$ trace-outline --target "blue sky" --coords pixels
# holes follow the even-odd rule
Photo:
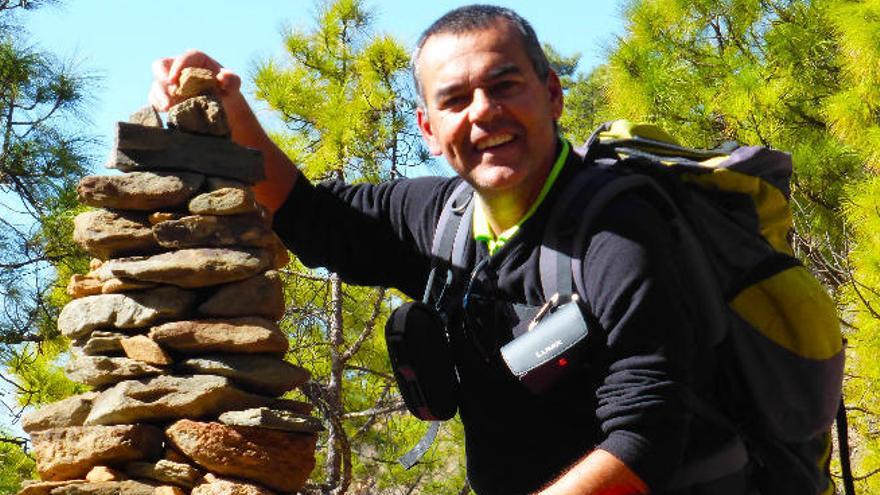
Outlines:
[[[248,75],[257,60],[280,54],[282,25],[311,27],[316,5],[312,0],[255,0],[248,2],[225,0],[65,0],[58,6],[44,7],[23,16],[29,42],[100,77],[89,92],[90,101],[84,110],[92,125],[91,132],[99,136],[102,144],[95,151],[98,166],[109,151],[115,121],[127,119],[128,115],[144,105],[151,80],[150,64],[156,58],[176,55],[189,48],[201,49],[245,77],[247,93],[252,90]],[[556,1],[515,0],[501,3],[516,10],[533,24],[540,38],[566,54],[583,53],[581,68],[587,68],[602,60],[603,49],[621,29],[618,2],[594,0],[575,2],[570,0]],[[423,29],[447,10],[471,2],[446,0],[421,2],[413,0],[367,0],[376,13],[375,31],[393,34],[410,48]],[[271,120],[266,114],[257,112],[265,122]]]

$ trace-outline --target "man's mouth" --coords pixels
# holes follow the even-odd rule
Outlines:
[[[482,140],[476,144],[476,149],[479,151],[483,151],[490,148],[502,145],[511,141],[514,139],[514,135],[505,133],[492,136]]]

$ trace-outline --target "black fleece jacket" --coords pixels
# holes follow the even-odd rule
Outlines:
[[[490,295],[498,302],[492,326],[476,329],[489,357],[488,363],[471,339],[453,331],[453,350],[463,388],[459,412],[465,428],[468,477],[477,494],[527,494],[552,481],[568,467],[597,447],[612,453],[630,467],[658,493],[664,481],[681,462],[687,439],[691,415],[684,402],[693,374],[691,367],[694,332],[680,300],[682,293],[673,254],[674,242],[664,219],[653,205],[631,193],[613,202],[599,216],[583,259],[586,296],[602,330],[591,365],[543,396],[532,395],[513,378],[500,359],[498,348],[511,339],[511,318],[505,318],[505,304],[543,305],[537,257],[547,217],[562,188],[582,164],[573,153],[547,197],[514,237],[487,262],[486,275],[494,287]],[[347,185],[336,181],[313,185],[301,177],[284,205],[275,215],[275,228],[292,251],[309,267],[327,267],[349,283],[393,287],[420,300],[429,273],[432,238],[444,203],[461,179],[429,177],[394,181],[377,185]],[[469,238],[466,257],[471,268],[488,256],[485,246]]]

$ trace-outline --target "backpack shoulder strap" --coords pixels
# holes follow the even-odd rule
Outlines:
[[[471,224],[472,212],[474,205],[472,188],[466,182],[462,181],[455,188],[444,204],[440,217],[435,227],[431,250],[431,269],[422,302],[428,304],[434,292],[436,275],[439,269],[446,267],[445,281],[438,298],[442,295],[443,291],[452,281],[453,270],[457,268],[464,268],[464,259],[467,236]]]

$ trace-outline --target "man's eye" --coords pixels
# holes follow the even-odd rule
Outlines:
[[[448,97],[442,100],[440,106],[442,108],[447,108],[452,109],[461,107],[466,106],[467,102],[467,97],[460,95],[458,96],[454,96]]]
[[[497,96],[502,96],[512,94],[517,89],[519,85],[517,81],[511,81],[502,81],[497,83],[492,86],[492,92]]]

